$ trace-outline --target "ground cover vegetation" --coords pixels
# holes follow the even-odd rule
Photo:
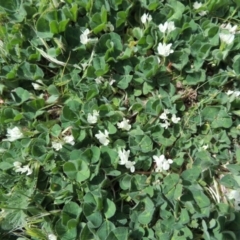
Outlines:
[[[132,240],[136,239],[155,240],[201,240],[240,240],[240,148],[239,144],[240,126],[240,93],[239,89],[240,69],[240,23],[239,0],[208,0],[199,2],[170,0],[30,0],[8,0],[0,2],[0,106],[0,238],[15,240],[91,240]]]

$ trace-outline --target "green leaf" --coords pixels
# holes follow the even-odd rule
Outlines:
[[[60,96],[58,95],[60,95],[58,90],[56,86],[52,84],[48,86],[47,90],[50,95]]]
[[[173,15],[171,10],[169,16],[171,13],[172,15],[170,16],[172,17],[168,16],[168,21],[179,20],[182,18],[182,15],[185,10],[185,6],[180,2],[175,0],[170,0],[168,3],[169,7],[171,7],[174,13],[173,12]]]
[[[96,234],[97,234],[97,235],[100,239],[101,240],[105,240],[111,231],[115,229],[115,227],[113,223],[108,220],[106,220],[99,228]]]
[[[11,163],[7,162],[0,162],[0,169],[4,170],[4,171],[12,168],[13,167]]]
[[[92,85],[87,93],[86,98],[88,102],[90,100],[99,94],[99,91],[96,85]]]
[[[44,99],[34,99],[36,100],[29,101],[23,104],[22,108],[24,112],[29,112],[34,113],[35,117],[36,117],[44,113],[44,110],[40,110],[45,106],[45,102]]]
[[[44,76],[44,74],[41,68],[40,68],[35,64],[31,64],[27,62],[24,62],[24,63],[20,65],[17,72],[19,77],[22,79],[29,80],[33,80],[42,79]]]
[[[63,213],[68,215],[71,218],[77,219],[82,211],[82,210],[77,203],[73,202],[69,202],[65,204],[62,210],[62,215]]]
[[[0,3],[1,8],[2,8],[10,15],[12,20],[16,22],[22,22],[24,18],[25,18],[27,14],[25,10],[21,1],[17,0],[8,0],[10,1],[5,1]]]
[[[226,72],[221,72],[217,74],[216,74],[211,77],[208,78],[209,84],[212,86],[216,86],[216,87],[225,85],[229,78],[229,74]]]
[[[106,63],[105,61],[105,57],[95,57],[93,60],[93,68],[94,66],[96,76],[101,76],[107,73],[109,69],[109,67]]]
[[[240,148],[237,148],[236,151],[236,159],[239,164],[240,162]]]
[[[131,184],[131,182],[132,176],[131,176],[127,174],[120,180],[120,187],[124,190],[126,190],[130,188]]]
[[[105,7],[104,8],[104,4],[101,9],[101,19],[102,23],[107,23],[107,11]]]
[[[77,221],[75,219],[71,219],[67,225],[68,226],[64,226],[62,223],[61,219],[60,219],[56,222],[55,226],[55,230],[57,234],[61,239],[62,240],[71,240],[76,238],[77,232],[77,227],[76,229]]]
[[[220,184],[221,184],[226,187],[228,188],[235,189],[240,187],[236,180],[235,180],[233,175],[231,174],[227,174],[220,179]]]
[[[107,62],[110,57],[116,58],[119,56],[123,49],[121,37],[116,33],[108,33],[102,35],[96,45],[96,53],[101,53],[105,55],[106,59]]]
[[[238,55],[234,57],[233,62],[233,69],[236,73],[238,76],[240,73],[240,55]]]
[[[13,210],[5,216],[6,217],[2,219],[1,224],[1,228],[6,231],[6,230],[10,230],[14,228],[15,226],[22,227],[26,224],[26,214],[21,210]]]
[[[116,27],[118,27],[122,25],[123,23],[124,25],[126,21],[128,16],[128,12],[126,11],[119,11],[118,13],[117,11],[117,16]]]
[[[127,88],[128,88],[129,84],[131,81],[133,77],[132,75],[125,75],[123,76],[118,77],[120,78],[116,78],[118,88],[123,89],[123,90]]]
[[[82,182],[89,178],[90,176],[90,171],[87,163],[83,161],[79,160],[77,162],[78,167],[78,171],[77,174],[76,179],[78,182]]]
[[[49,23],[50,31],[54,34],[55,34],[59,33],[58,22],[55,20],[54,20]]]
[[[192,195],[193,193],[193,198],[194,198],[197,204],[200,208],[204,208],[209,207],[211,203],[208,197],[200,190],[195,189],[191,189]]]
[[[105,239],[108,240],[127,240],[128,238],[128,228],[124,227],[119,227],[111,231],[107,238]]]
[[[94,234],[93,234],[91,230],[90,232],[90,229],[87,224],[86,224],[81,231],[80,235],[80,239],[83,240],[94,240],[95,238]]]
[[[31,150],[31,152],[32,156],[41,161],[43,160],[44,156],[44,155],[47,151],[46,147],[45,149],[45,144],[46,144],[44,140],[40,139],[35,140],[32,145]]]
[[[200,83],[205,81],[206,79],[206,72],[204,70],[200,70],[202,71],[195,72],[191,74],[188,74],[185,81],[184,82],[185,84],[190,85],[196,85]]]
[[[158,69],[159,68],[158,63],[157,57],[153,56],[151,56],[144,59],[144,60],[140,62],[139,67],[139,69],[142,73],[143,71],[144,76],[147,78],[153,77],[156,73]]]
[[[169,60],[173,63],[173,67],[180,71],[186,66],[189,61],[188,55],[189,57],[189,55],[186,50],[184,52],[184,49],[180,51],[174,51],[174,53],[169,56]]]
[[[98,147],[94,146],[91,148],[92,154],[91,162],[94,163],[98,162],[100,159],[100,149]]]
[[[172,189],[173,191],[175,187],[179,181],[179,175],[178,175],[174,173],[173,173],[169,175],[164,178],[163,192],[164,194],[168,194],[171,193]]]
[[[89,224],[88,222],[90,228],[99,228],[102,223],[103,219],[101,213],[99,212],[95,212],[90,215],[86,217],[89,222]]]
[[[20,104],[26,101],[30,98],[30,93],[26,90],[20,87],[16,88],[14,91],[16,94],[16,101]]]
[[[176,140],[176,138],[167,130],[163,131],[165,130],[162,128],[160,130],[155,132],[152,134],[153,140],[159,144],[162,144],[164,146],[172,146]]]
[[[66,162],[63,166],[63,170],[66,175],[71,179],[73,180],[76,179],[77,174],[78,172],[76,167],[74,163],[70,162]]]
[[[222,128],[227,128],[231,127],[232,123],[232,121],[231,117],[227,114],[226,110],[221,107],[207,107],[203,109],[202,114],[204,120],[211,122],[211,126],[214,128],[219,128],[224,127]]]
[[[77,118],[76,114],[68,107],[70,106],[64,106],[63,111],[62,109],[62,114],[65,119],[71,121],[75,121]]]
[[[201,173],[201,170],[197,167],[194,166],[190,169],[188,169],[182,172],[181,177],[184,181],[186,181],[190,184],[198,180],[199,177]]]
[[[101,149],[101,159],[105,159],[102,161],[101,162],[101,166],[104,167],[108,167],[113,165],[117,162],[118,156],[117,151],[109,148],[110,147],[102,146]]]
[[[134,136],[130,136],[129,138],[129,142],[130,148],[136,151],[140,151],[144,153],[150,152],[152,150],[153,146],[153,145],[152,141],[150,137],[146,135],[136,135]]]
[[[51,133],[54,137],[58,137],[61,132],[62,132],[62,128],[57,124],[56,124],[52,127],[51,132]]]
[[[180,218],[179,217],[179,222],[182,224],[186,224],[190,222],[190,218],[187,210],[183,208],[181,211]]]
[[[146,225],[144,224],[149,224],[151,222],[155,208],[154,209],[154,205],[152,201],[149,197],[145,197],[143,201],[142,201],[144,204],[144,209],[145,207],[144,211],[139,214],[138,219],[139,223],[143,224]]]
[[[1,2],[1,5],[0,6],[6,10],[10,12],[16,11],[20,6],[21,2],[22,1],[16,0],[8,0],[10,1],[5,1]]]
[[[116,207],[114,203],[115,202],[113,202],[109,199],[107,198],[104,202],[104,214],[107,219],[112,217],[112,215],[113,217],[116,211]]]

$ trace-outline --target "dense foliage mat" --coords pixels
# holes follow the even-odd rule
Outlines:
[[[0,135],[0,238],[15,240],[37,239],[44,240],[135,240],[191,240],[235,240],[240,239],[240,148],[239,144],[240,128],[240,67],[239,0],[213,0],[198,2],[170,0],[23,0],[0,1]]]

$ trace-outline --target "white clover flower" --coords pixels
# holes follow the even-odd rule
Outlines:
[[[235,200],[234,203],[234,207],[236,211],[240,211],[240,200]]]
[[[168,22],[163,23],[165,24],[161,24],[158,26],[160,31],[163,33],[165,33],[167,30],[168,26]]]
[[[88,36],[83,34],[81,34],[80,37],[80,42],[85,45],[89,42]]]
[[[235,34],[237,29],[237,25],[233,26],[229,23],[227,24],[222,24],[220,27],[223,29],[225,29],[229,31],[230,33]]]
[[[109,31],[112,32],[114,31],[114,27],[112,23],[108,21],[106,25],[107,28],[109,28]]]
[[[6,149],[2,148],[0,148],[0,153],[2,153],[6,151]]]
[[[26,175],[31,175],[33,171],[32,170],[29,166],[30,165],[26,165],[22,167],[21,168],[22,164],[22,163],[17,161],[13,163],[13,164],[15,168],[15,172],[20,172],[22,175],[22,173],[26,173]]]
[[[32,173],[32,169],[28,166],[30,165],[25,165],[25,166],[21,168],[21,173],[23,173],[27,172],[26,176],[27,175],[31,175]],[[16,171],[17,173],[17,170]]]
[[[240,95],[240,91],[234,91],[233,95],[235,96],[233,97],[239,97]]]
[[[90,31],[91,30],[88,29],[84,30],[84,31],[80,36],[80,42],[85,45],[86,44],[89,42],[88,35],[90,32]]]
[[[176,117],[176,116],[177,115],[173,114],[171,119],[173,123],[177,124],[181,119],[180,117]]]
[[[155,169],[155,172],[162,172],[163,170],[162,165],[157,165]]]
[[[165,160],[165,156],[164,155],[160,155],[159,157],[155,155],[153,157],[155,163],[156,161],[156,165],[161,165]]]
[[[202,148],[203,150],[207,150],[208,148],[208,143],[207,145],[203,145]]]
[[[170,113],[168,109],[164,109],[164,112],[160,115],[160,119],[164,120],[168,120],[168,118],[167,114],[169,114]]]
[[[89,113],[88,112],[87,120],[89,124],[93,124],[97,123],[98,118],[95,116]]]
[[[164,155],[160,155],[159,157],[155,155],[153,157],[155,163],[156,161],[156,167],[155,171],[158,172],[162,172],[164,170],[166,171],[170,169],[170,164],[174,163],[173,162],[173,160],[171,159],[166,159]]]
[[[170,169],[170,164],[174,163],[173,162],[173,160],[171,159],[167,159],[163,162],[162,166],[163,170],[165,170],[166,171]]]
[[[101,84],[104,80],[104,78],[100,76],[101,77],[97,77],[95,80],[95,81],[97,84]]]
[[[57,236],[53,234],[49,234],[48,236],[48,240],[57,240]]]
[[[154,185],[152,186],[157,186],[161,184],[160,180],[158,179],[152,183]]]
[[[118,128],[128,131],[131,129],[131,126],[128,122],[130,121],[124,118],[123,119],[121,122],[117,123]]]
[[[129,168],[131,172],[134,172],[135,170],[135,162],[128,161],[129,156],[130,154],[130,150],[127,150],[127,151],[123,149],[124,150],[119,149],[118,151],[118,155],[120,159],[119,164],[121,165],[125,165],[125,166],[128,170]]]
[[[58,150],[62,149],[62,143],[58,142],[52,142],[52,149],[53,147],[56,151],[60,151]]]
[[[159,26],[159,30],[163,33],[165,34],[167,32],[168,34],[174,30],[176,29],[175,25],[173,21],[169,21],[171,22],[165,22],[164,24],[160,24]]]
[[[102,145],[107,146],[109,143],[110,142],[108,138],[109,136],[108,137],[109,132],[106,130],[105,129],[104,133],[99,130],[99,133],[97,134],[95,134],[95,136],[99,141]]]
[[[161,44],[163,43],[159,43],[157,48],[159,56],[160,55],[166,57],[170,55],[170,54],[174,52],[175,51],[171,50],[172,43],[166,45],[165,43]]]
[[[207,15],[207,11],[202,11],[198,13],[200,16],[204,16]]]
[[[227,197],[230,199],[234,199],[234,206],[236,210],[240,210],[240,189],[236,190],[232,190],[229,192]]]
[[[40,85],[36,83],[32,83],[33,88],[36,90],[37,90],[41,89],[41,85]]]
[[[234,91],[230,90],[229,90],[225,93],[228,95],[230,95],[234,93]]]
[[[21,167],[22,163],[17,161],[16,161],[13,163],[14,167],[18,168]]]
[[[22,133],[18,127],[15,127],[11,129],[9,127],[7,130],[7,135],[6,133],[7,139],[3,139],[3,141],[8,141],[12,142],[21,138],[23,138],[24,135]]]
[[[166,119],[164,123],[160,123],[160,125],[161,127],[167,129],[170,125],[170,121],[169,123]]]
[[[169,21],[171,22],[168,22],[168,33],[169,33],[176,29],[175,25],[173,21]]]
[[[240,201],[240,189],[236,190],[231,190],[228,195],[229,200],[230,199],[234,199]]]
[[[93,115],[97,117],[99,117],[99,111],[95,110],[93,110]]]
[[[231,33],[227,34],[229,33],[220,33],[219,36],[221,41],[229,45],[234,41],[235,35],[233,34],[229,34]]]
[[[37,90],[41,89],[42,85],[39,85],[44,83],[43,82],[41,79],[36,80],[37,83],[32,83],[33,88],[36,90]],[[39,82],[40,84],[38,84]]]
[[[120,159],[119,165],[120,164],[121,165],[125,165],[128,161],[129,156],[130,154],[130,150],[127,150],[127,151],[123,149],[124,150],[119,149],[118,151],[118,155]]]
[[[141,22],[144,24],[148,22],[152,21],[152,16],[148,14],[144,13],[141,17]]]
[[[232,95],[236,98],[240,96],[240,91],[235,91],[229,90],[225,93],[228,95]]]
[[[134,172],[135,170],[135,165],[134,167],[135,163],[136,162],[127,161],[125,165],[125,166],[128,170],[129,168],[131,172]]]
[[[111,80],[109,83],[110,86],[114,85],[113,84],[114,82],[115,84],[116,80],[112,79]]]
[[[202,3],[198,2],[194,2],[193,7],[193,8],[197,10],[198,9],[202,7]],[[207,11],[202,11],[198,13],[200,16],[203,16],[207,14]]]
[[[67,135],[69,136],[64,136],[64,139],[63,137],[64,142],[70,144],[70,145],[74,145],[75,144],[73,135]]]
[[[95,110],[94,109],[92,114],[88,113],[87,120],[89,124],[93,124],[97,123],[97,122],[99,115],[99,111]]]
[[[202,3],[198,2],[194,2],[193,7],[195,9],[199,9],[202,5]]]

